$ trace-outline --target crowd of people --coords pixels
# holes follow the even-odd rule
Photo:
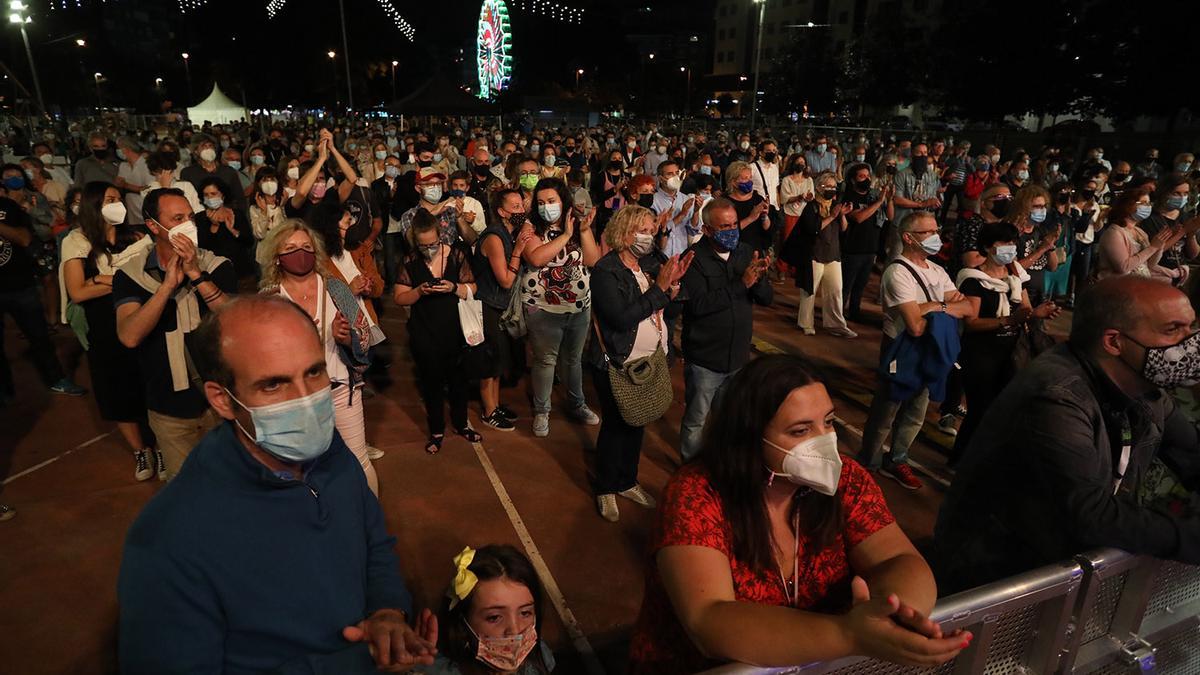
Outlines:
[[[919,135],[725,132],[626,126],[492,128],[447,118],[429,129],[350,120],[325,124],[162,126],[138,133],[102,128],[80,136],[50,129],[36,142],[0,138],[17,162],[0,166],[0,317],[12,315],[49,390],[81,397],[56,355],[50,332],[68,325],[85,350],[100,417],[115,424],[131,453],[135,479],[171,481],[141,513],[128,535],[119,584],[123,672],[336,672],[543,673],[554,669],[553,655],[539,639],[543,590],[528,558],[508,545],[463,549],[441,611],[415,611],[387,531],[363,402],[398,348],[380,323],[384,312],[403,312],[425,417],[425,452],[435,456],[446,442],[446,407],[453,433],[469,443],[517,428],[518,416],[501,398],[527,377],[534,438],[550,434],[555,384],[563,390],[561,420],[598,428],[592,489],[598,515],[616,523],[623,501],[657,512],[629,660],[635,673],[695,672],[722,660],[786,665],[860,654],[922,667],[944,663],[970,644],[970,634],[945,632],[928,617],[937,597],[1104,545],[1200,564],[1200,437],[1173,392],[1200,382],[1200,336],[1189,296],[1189,265],[1198,255],[1200,165],[1185,151],[1164,168],[1152,149],[1142,162],[1109,161],[1100,147],[1071,158],[1054,146],[1005,149]],[[751,356],[754,305],[770,306],[784,281],[799,288],[798,335],[828,334],[858,340],[868,282],[878,272],[883,320],[876,387],[856,460],[842,458],[826,385],[799,357]],[[898,527],[872,474],[914,490],[923,486],[906,459],[932,401],[940,403],[938,427],[955,438],[949,462],[957,473],[924,556]],[[672,403],[671,371],[679,366],[685,383],[678,470],[657,498],[638,481],[644,431]],[[1056,345],[1045,325],[1065,310],[1074,311],[1068,342]],[[0,407],[16,394],[0,340]],[[17,513],[0,503],[0,521]]]

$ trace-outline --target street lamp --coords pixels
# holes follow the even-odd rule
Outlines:
[[[584,69],[581,68],[576,70],[576,78],[575,87],[578,91],[580,84],[580,78],[584,73]]]
[[[333,79],[334,109],[331,113],[333,115],[339,105],[338,97],[339,95],[337,83],[337,77],[336,52],[331,49],[326,54],[330,61],[332,69]]]
[[[190,75],[189,54],[188,52],[182,52],[181,56],[184,62],[185,68],[185,73],[187,85],[188,99],[189,104],[194,99],[193,96],[192,83]]]
[[[36,67],[25,25],[32,22],[32,18],[24,12],[30,9],[19,0],[10,0],[9,5],[11,11],[9,17],[10,24],[17,24],[20,29],[31,71],[39,108],[45,113],[46,111]]]
[[[86,47],[87,45],[86,40],[81,38],[80,39],[76,39],[75,42],[79,47]]]
[[[684,113],[686,116],[689,112],[690,108],[690,83],[691,77],[690,68],[681,65],[680,72],[686,72],[687,78],[687,85],[685,90]]]
[[[103,77],[101,72],[94,73],[94,78],[97,96],[98,104],[98,110],[102,109],[103,106],[102,101],[101,85],[102,77]]]
[[[396,69],[399,63],[396,59],[391,62],[392,87],[393,101],[395,101],[397,97],[396,88]]]
[[[750,131],[752,134],[755,127],[758,96],[759,80],[762,48],[763,26],[764,18],[767,0],[752,0],[758,5],[759,11],[757,25],[753,88],[751,102]]]
[[[155,77],[155,88],[157,89],[161,89],[162,81],[163,83],[163,78],[159,77]]]

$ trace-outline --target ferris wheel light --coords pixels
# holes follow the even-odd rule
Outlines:
[[[479,18],[476,46],[477,56],[477,72],[479,84],[479,98],[490,99],[503,90],[508,88],[512,73],[512,42],[508,8],[503,0],[483,0]]]

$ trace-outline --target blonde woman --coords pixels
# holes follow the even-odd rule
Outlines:
[[[300,219],[290,219],[269,232],[263,243],[259,260],[262,268],[261,293],[279,294],[295,303],[313,318],[325,348],[327,370],[331,383],[334,402],[336,428],[363,468],[370,489],[378,497],[378,478],[368,457],[361,392],[362,374],[370,363],[368,355],[370,336],[368,320],[350,286],[324,272],[330,265],[321,237]]]
[[[646,357],[661,349],[665,353],[668,347],[662,309],[678,294],[680,281],[691,262],[692,253],[673,257],[660,264],[653,254],[657,220],[652,210],[636,205],[628,205],[619,209],[611,218],[603,234],[609,251],[597,261],[591,272],[592,311],[603,348],[594,339],[588,361],[594,367],[593,380],[602,405],[601,425],[596,444],[596,477],[594,486],[599,514],[611,523],[620,519],[616,498],[620,495],[645,508],[654,508],[657,501],[638,483],[637,478],[644,428],[628,425],[619,412],[608,377],[608,362],[619,367],[628,360]]]
[[[814,310],[816,292],[820,291],[823,307],[823,326],[834,336],[854,339],[858,335],[850,330],[843,315],[843,306],[840,234],[848,229],[847,215],[854,207],[838,199],[837,179],[833,172],[826,171],[817,176],[813,203],[805,209],[791,235],[784,245],[780,258],[796,268],[796,284],[801,290],[797,323],[806,335],[815,335]]]
[[[1058,265],[1057,256],[1051,255],[1060,234],[1061,226],[1048,227],[1047,221],[1050,201],[1049,192],[1040,186],[1031,184],[1015,191],[1011,206],[1004,220],[1016,226],[1019,232],[1017,260],[1028,273],[1030,278],[1025,284],[1033,307],[1039,305],[1044,294],[1044,275],[1047,270],[1054,271]]]
[[[769,203],[754,190],[751,164],[738,161],[730,164],[725,171],[726,187],[726,196],[733,202],[741,232],[740,240],[750,245],[754,250],[763,251],[769,246],[772,234],[769,230],[771,225],[768,213]]]

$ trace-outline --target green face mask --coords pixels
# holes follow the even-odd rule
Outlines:
[[[520,175],[519,183],[523,189],[531,191],[535,188],[539,180],[539,176],[535,174],[526,174],[521,176]]]

